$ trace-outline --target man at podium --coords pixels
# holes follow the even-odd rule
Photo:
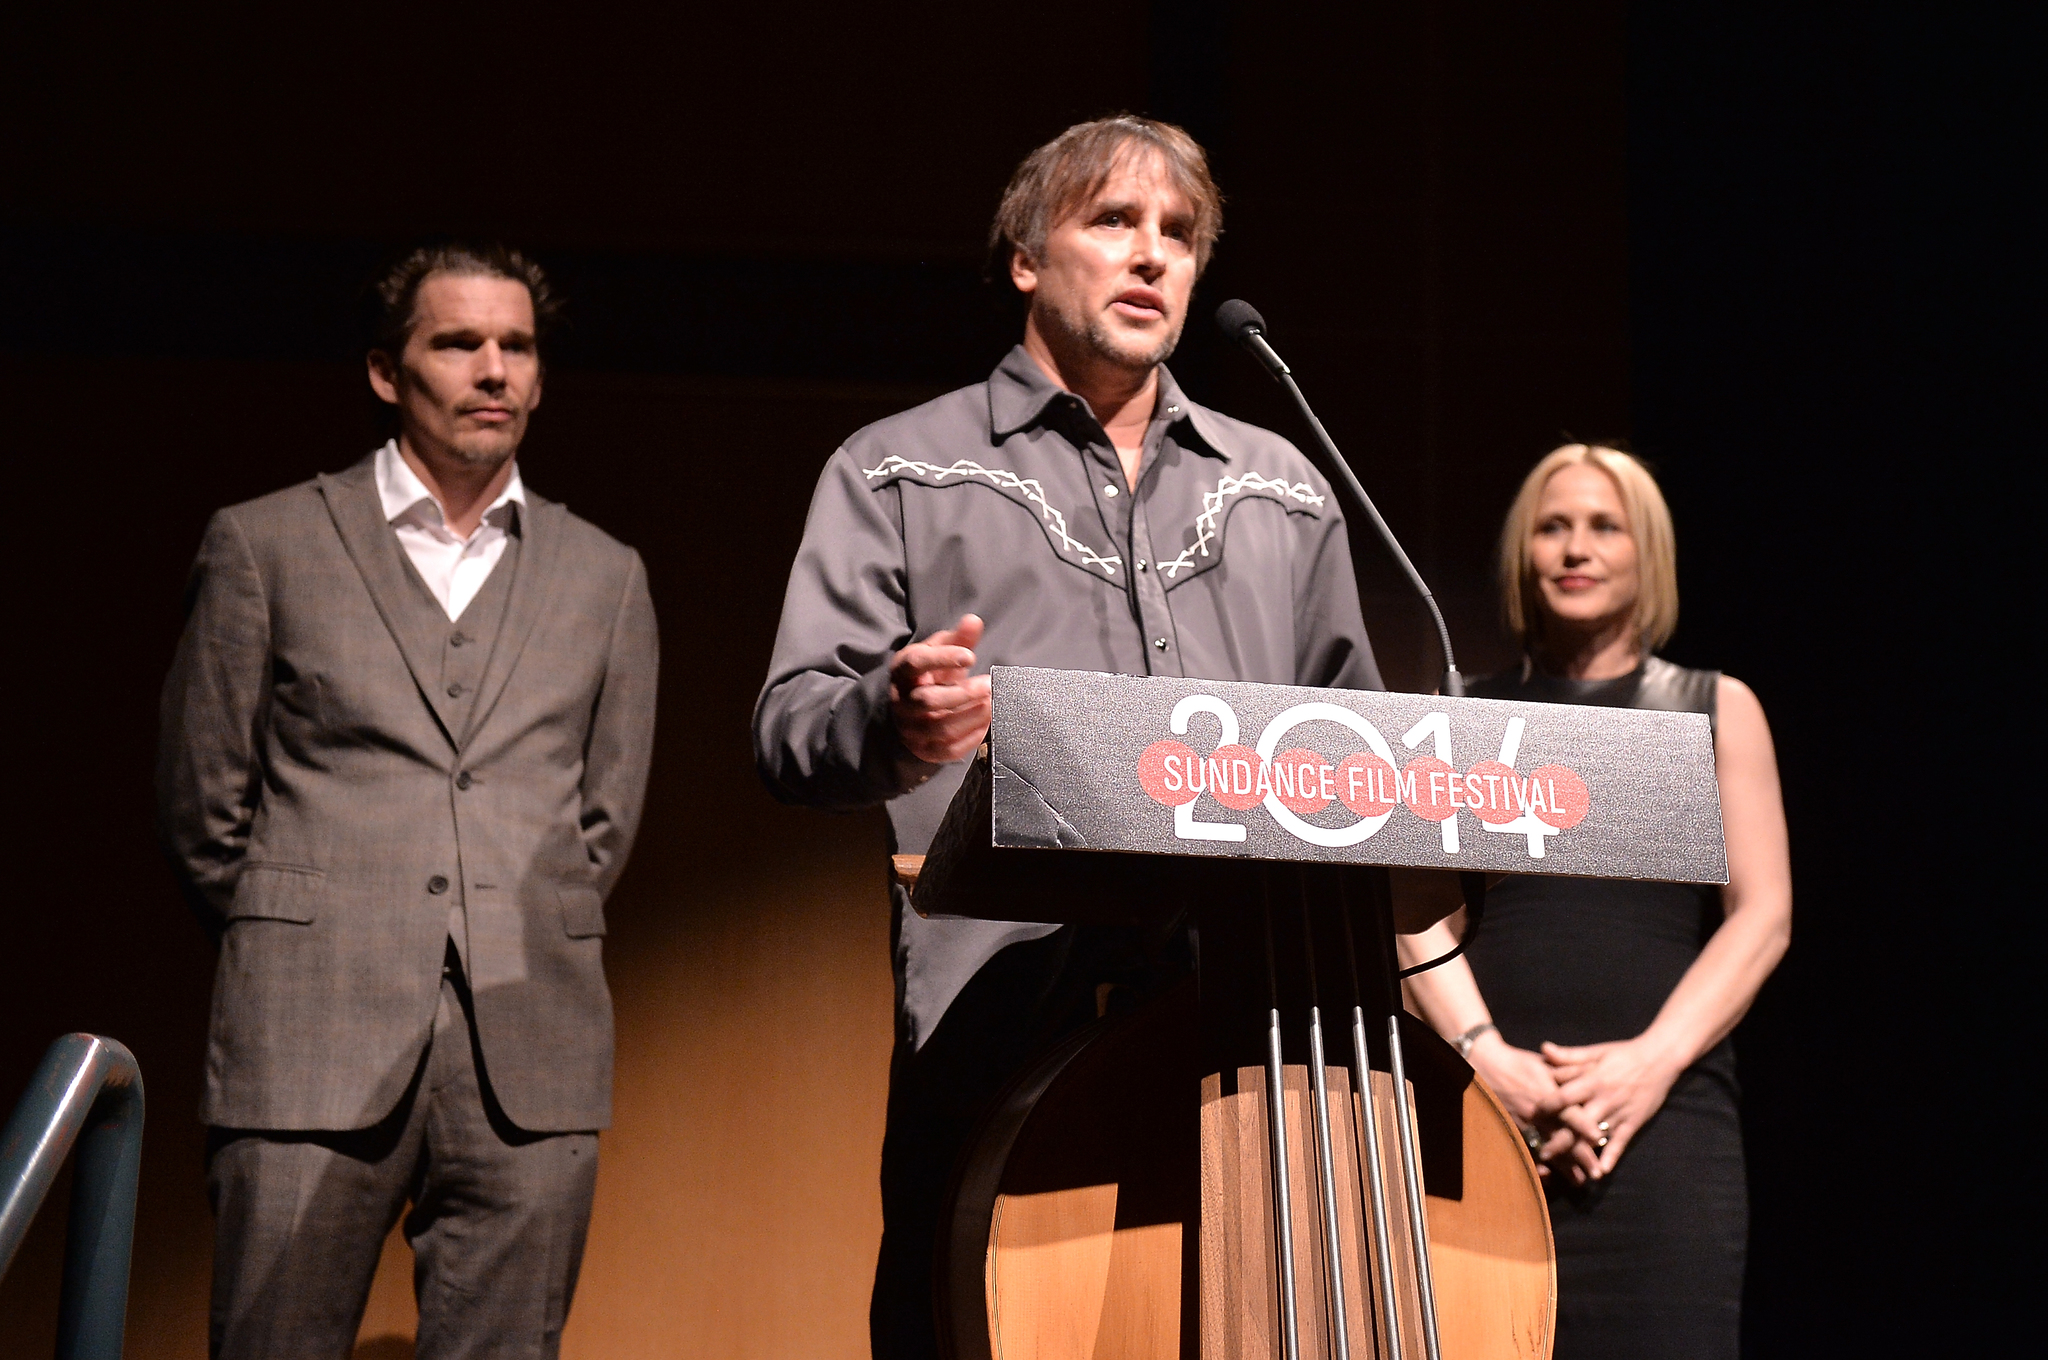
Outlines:
[[[988,667],[1000,664],[1313,686],[1383,688],[1362,622],[1343,518],[1327,483],[1286,439],[1193,403],[1165,369],[1221,227],[1220,199],[1201,147],[1176,126],[1125,115],[1077,125],[1025,158],[1004,193],[991,234],[992,265],[1024,299],[1023,337],[986,380],[858,431],[831,457],[815,492],[753,728],[759,772],[778,799],[838,810],[885,804],[895,853],[923,854],[990,721]],[[1094,1017],[1119,985],[1141,992],[1188,968],[1184,940],[1044,924],[920,918],[898,885],[892,936],[899,1018],[882,1167],[884,1230],[870,1319],[877,1357],[935,1356],[932,1264],[948,1181],[984,1107],[1038,1050]]]

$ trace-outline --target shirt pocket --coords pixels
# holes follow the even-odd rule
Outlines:
[[[560,904],[565,935],[572,938],[602,937],[607,933],[601,894],[592,887],[571,887],[557,887],[556,892]]]
[[[227,920],[264,919],[306,924],[314,923],[325,888],[326,872],[308,867],[267,863],[250,863],[243,869],[227,912]]]

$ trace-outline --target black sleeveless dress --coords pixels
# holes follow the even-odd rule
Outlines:
[[[1549,1181],[1549,1204],[1558,1255],[1557,1360],[1698,1360],[1737,1357],[1747,1224],[1746,1180],[1732,1045],[1726,1039],[1680,1076],[1659,1112],[1636,1135],[1609,1176],[1576,1189],[1556,1174]],[[1483,927],[1467,956],[1494,1020],[1508,1044],[1536,1051],[1545,1040],[1569,1046],[1628,1039],[1647,1028],[1722,918],[1718,888],[1518,875],[1490,890]],[[1629,676],[1607,681],[1572,681],[1523,671],[1474,683],[1469,692],[1479,697],[1715,714],[1718,672],[1683,669],[1653,656]]]

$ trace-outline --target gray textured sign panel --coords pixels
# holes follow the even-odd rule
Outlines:
[[[999,847],[1047,847],[1725,884],[1726,864],[1709,722],[1704,716],[1639,710],[1002,667],[994,669],[992,844]]]

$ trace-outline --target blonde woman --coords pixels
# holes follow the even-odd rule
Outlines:
[[[1411,1004],[1460,1048],[1523,1125],[1547,1177],[1559,1262],[1558,1360],[1736,1357],[1748,1210],[1731,1033],[1789,944],[1791,895],[1787,837],[1771,737],[1759,700],[1742,682],[1715,672],[1683,669],[1653,655],[1676,626],[1677,596],[1672,520],[1656,482],[1638,460],[1616,449],[1572,443],[1551,452],[1529,474],[1507,517],[1500,548],[1500,580],[1508,625],[1525,651],[1518,669],[1471,687],[1478,696],[1697,712],[1712,718],[1730,876],[1727,889],[1530,876],[1507,879],[1490,893],[1485,927],[1465,957],[1411,980]],[[1445,926],[1402,943],[1414,960],[1450,947],[1449,930]]]

